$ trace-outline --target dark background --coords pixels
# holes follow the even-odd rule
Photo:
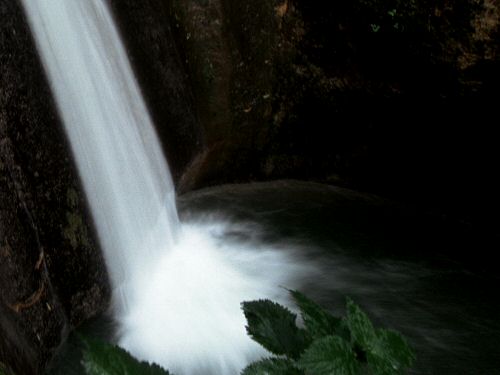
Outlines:
[[[144,18],[130,2],[116,2],[115,8],[145,92],[151,105],[181,192],[208,185],[292,177],[336,184],[416,204],[468,222],[480,222],[482,226],[497,223],[495,212],[499,205],[495,172],[499,154],[494,127],[499,77],[498,38],[499,7],[490,1],[397,1],[365,0],[312,3],[305,1],[170,1],[162,7],[150,0],[140,6],[151,24],[162,24],[161,31],[144,28]],[[172,65],[167,41],[176,46],[180,72],[174,71],[186,101],[181,108],[166,103],[168,94],[158,89],[158,77],[164,76],[156,64]],[[188,113],[189,118],[173,123],[171,112]],[[185,146],[190,152],[174,150]],[[160,8],[165,13],[151,12]]]

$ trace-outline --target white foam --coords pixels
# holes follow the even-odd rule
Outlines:
[[[130,295],[134,295],[129,311],[119,319],[122,327],[120,345],[143,359],[160,364],[178,374],[236,374],[250,362],[267,353],[247,336],[245,328],[245,318],[240,307],[241,301],[246,301],[267,298],[288,304],[287,293],[281,286],[295,287],[310,270],[308,266],[295,264],[293,248],[263,247],[254,242],[236,242],[225,239],[220,233],[239,231],[243,229],[223,222],[187,224],[183,225],[179,244],[166,253],[149,272],[137,274],[128,286]]]

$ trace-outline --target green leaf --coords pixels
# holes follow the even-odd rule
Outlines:
[[[306,337],[305,331],[296,327],[296,315],[286,308],[269,300],[257,300],[259,301],[243,302],[242,306],[247,322],[247,332],[254,340],[273,353],[279,355],[287,355],[292,358],[298,358],[305,349],[309,342]]]
[[[301,357],[298,364],[300,368],[304,369],[307,375],[355,375],[359,373],[358,366],[355,355],[349,345],[339,337],[335,336],[329,336],[314,341]]]
[[[359,346],[364,352],[370,368],[377,375],[387,375],[400,374],[407,370],[414,362],[415,356],[407,342],[399,333],[388,330],[379,329],[375,330],[371,322],[365,313],[356,305],[351,300],[347,300],[347,316],[346,320],[350,330],[355,345]]]
[[[342,331],[342,320],[331,315],[331,314],[316,303],[297,291],[290,290],[290,292],[301,312],[304,323],[309,334],[314,338],[319,338],[335,334],[341,335]]]
[[[168,371],[164,370],[159,366],[155,364],[150,364],[146,362],[140,362],[124,350],[118,347],[101,341],[85,338],[83,340],[87,347],[83,354],[82,364],[85,370],[87,375],[169,375]]]
[[[367,354],[368,364],[375,375],[392,375],[404,373],[408,368],[410,368],[415,360],[415,356],[407,342],[399,333],[392,331],[383,329],[379,329],[377,332],[377,336],[372,348]]]
[[[355,345],[359,345],[361,349],[368,352],[372,347],[377,336],[374,328],[369,318],[351,299],[347,299],[347,311],[346,322]]]
[[[305,373],[299,369],[295,366],[294,362],[288,359],[278,358],[269,358],[254,363],[248,366],[243,370],[242,375],[302,375]]]

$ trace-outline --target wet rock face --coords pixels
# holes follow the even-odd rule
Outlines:
[[[401,1],[363,0],[314,3],[304,0],[227,1],[223,0],[170,0],[170,19],[194,95],[200,123],[205,132],[205,146],[184,174],[179,187],[188,189],[223,182],[296,177],[334,183],[441,208],[465,216],[481,207],[473,196],[482,194],[486,185],[490,200],[498,186],[490,176],[498,156],[487,118],[496,116],[495,105],[499,66],[498,42],[499,5],[489,0],[431,1]]]
[[[0,3],[0,16],[3,20],[0,26],[0,319],[0,360],[19,374],[38,373],[42,370],[68,329],[106,307],[109,292],[107,278],[100,253],[96,246],[84,212],[84,201],[49,91],[18,1],[8,0]]]
[[[271,125],[276,112],[273,108],[274,88],[276,82],[275,65],[290,55],[289,47],[281,45],[279,2],[272,1],[182,1],[172,0],[170,10],[170,17],[181,54],[192,86],[199,118],[205,133],[205,147],[184,174],[179,187],[183,190],[223,182],[263,178],[262,164],[272,140],[271,135],[275,130]]]

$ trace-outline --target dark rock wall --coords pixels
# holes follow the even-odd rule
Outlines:
[[[68,329],[107,307],[108,288],[107,278],[100,253],[94,242],[78,181],[47,85],[19,4],[13,0],[0,2],[0,133],[0,361],[10,366],[18,374],[40,373]]]
[[[179,192],[226,182],[295,178],[333,183],[437,208],[463,219],[480,217],[487,205],[500,206],[495,192],[499,186],[492,175],[498,155],[489,118],[494,117],[499,66],[498,42],[499,4],[490,0],[429,1],[363,0],[311,3],[305,0],[169,0],[123,1],[111,0],[112,6],[164,146]]]
[[[270,123],[273,117],[272,92],[275,79],[274,72],[275,58],[281,58],[281,52],[276,50],[279,40],[279,20],[276,16],[273,1],[251,1],[235,2],[190,0],[186,1],[172,0],[170,11],[170,17],[181,54],[192,85],[199,118],[206,135],[205,147],[186,171],[180,184],[181,191],[217,183],[232,181],[244,181],[262,178],[261,165],[269,141]]]
[[[428,1],[368,0],[313,2],[302,0],[186,0],[171,0],[170,19],[193,90],[200,123],[206,134],[206,145],[184,175],[179,187],[188,189],[225,182],[295,177],[333,183],[437,208],[463,219],[480,217],[488,206],[500,207],[495,191],[500,187],[493,175],[499,155],[490,118],[496,118],[497,86],[500,66],[498,36],[499,4],[490,0]]]

